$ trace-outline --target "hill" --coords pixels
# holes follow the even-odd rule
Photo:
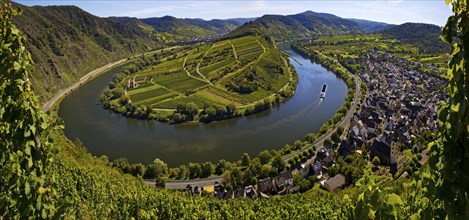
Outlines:
[[[354,22],[346,19],[341,18],[331,14],[322,13],[318,13],[310,11],[298,14],[285,16],[279,15],[265,15],[255,20],[254,23],[258,24],[267,34],[275,39],[298,38],[307,36],[322,35],[349,34],[365,32],[360,26]]]
[[[187,40],[198,37],[199,38],[213,35],[222,34],[232,31],[246,22],[253,20],[253,18],[236,18],[223,20],[219,19],[208,20],[198,19],[182,19],[168,16],[157,18],[148,18],[142,19],[126,17],[110,17],[109,19],[116,21],[122,24],[137,26],[146,30],[155,32],[165,36],[165,39]]]
[[[183,47],[178,46],[159,50],[145,56],[141,59],[132,60],[121,73],[116,75],[108,90],[105,91],[102,100],[105,106],[117,112],[128,116],[149,119],[178,122],[193,120],[207,121],[218,120],[256,112],[270,108],[276,102],[291,95],[296,85],[296,75],[283,55],[272,43],[270,38],[252,34],[233,38],[228,38],[214,42]],[[186,111],[181,110],[180,106],[189,105],[194,111],[190,114]],[[177,112],[169,117],[160,114],[170,110]],[[197,109],[203,110],[198,114]]]
[[[425,53],[448,53],[450,50],[450,46],[444,42],[439,38],[441,34],[441,28],[438,26],[430,24],[414,23],[405,23],[400,25],[399,25],[380,31],[380,33],[386,36],[398,39],[399,40],[404,43],[414,44],[414,45],[418,46],[419,50]]]
[[[23,10],[22,14],[14,19],[14,23],[27,36],[26,47],[31,53],[34,64],[32,68],[32,81],[35,90],[42,100],[50,98],[54,93],[76,81],[89,71],[113,61],[163,45],[156,38],[146,33],[142,29],[118,23],[111,20],[97,17],[86,12],[75,6],[66,6],[30,7],[14,4]]]
[[[356,19],[350,18],[351,19],[347,19],[356,23],[366,32],[371,33],[380,31],[390,27],[395,26],[393,25],[382,22],[378,22],[360,19]]]

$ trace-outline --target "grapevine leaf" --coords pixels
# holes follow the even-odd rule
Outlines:
[[[27,180],[25,183],[25,194],[28,195],[30,194],[31,186],[30,188],[30,184]]]

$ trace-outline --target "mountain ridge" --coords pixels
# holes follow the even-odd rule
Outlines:
[[[421,51],[428,53],[445,53],[450,51],[450,46],[441,40],[440,41],[441,29],[439,26],[431,24],[407,22],[403,24],[394,26],[383,30],[378,33],[391,37],[395,38],[405,43],[411,43],[417,45]]]
[[[264,15],[253,22],[258,24],[269,35],[275,39],[297,38],[302,37],[316,35],[324,35],[347,34],[363,33],[364,31],[359,25],[352,21],[347,20],[331,14],[308,11],[302,13],[291,15],[272,15],[270,14]]]
[[[127,25],[123,25],[108,19],[97,17],[75,6],[51,6],[43,7],[37,6],[29,7],[14,3],[15,7],[21,8],[22,14],[14,19],[14,23],[24,34],[27,38],[25,44],[35,63],[32,68],[33,87],[42,99],[50,98],[57,91],[76,81],[87,72],[116,60],[163,45],[157,39],[145,33],[141,30]]]

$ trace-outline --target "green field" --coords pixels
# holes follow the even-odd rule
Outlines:
[[[204,105],[221,106],[233,104],[239,108],[263,99],[270,97],[290,82],[291,76],[282,53],[270,44],[266,42],[264,38],[255,36],[245,36],[240,38],[218,41],[218,42],[202,44],[177,50],[172,53],[168,52],[155,55],[157,60],[156,65],[147,66],[129,74],[121,80],[120,85],[124,87],[131,103],[137,106],[151,106],[156,109],[175,109],[178,104],[193,102],[201,109]],[[136,86],[127,87],[128,82],[135,80]],[[251,87],[249,91],[244,91],[247,85]]]

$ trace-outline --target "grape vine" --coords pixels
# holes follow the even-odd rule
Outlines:
[[[11,4],[4,4],[0,9],[0,141],[0,219],[16,219],[28,217],[46,218],[52,215],[54,207],[52,199],[51,179],[47,167],[50,162],[49,150],[51,145],[48,140],[48,132],[51,125],[41,111],[39,103],[32,90],[28,74],[31,64],[31,58],[24,45],[25,39],[20,32],[12,23],[12,17],[16,16],[21,12],[12,8]]]
[[[469,1],[465,0],[446,0],[446,4],[451,4],[454,15],[449,17],[442,34],[441,39],[452,45],[452,51],[448,65],[447,76],[449,80],[448,88],[449,96],[448,101],[441,104],[438,115],[442,129],[440,138],[436,143],[432,144],[432,156],[430,163],[433,176],[432,182],[435,186],[436,195],[443,203],[443,211],[451,219],[469,219],[469,109],[469,75],[468,71],[469,67]]]

